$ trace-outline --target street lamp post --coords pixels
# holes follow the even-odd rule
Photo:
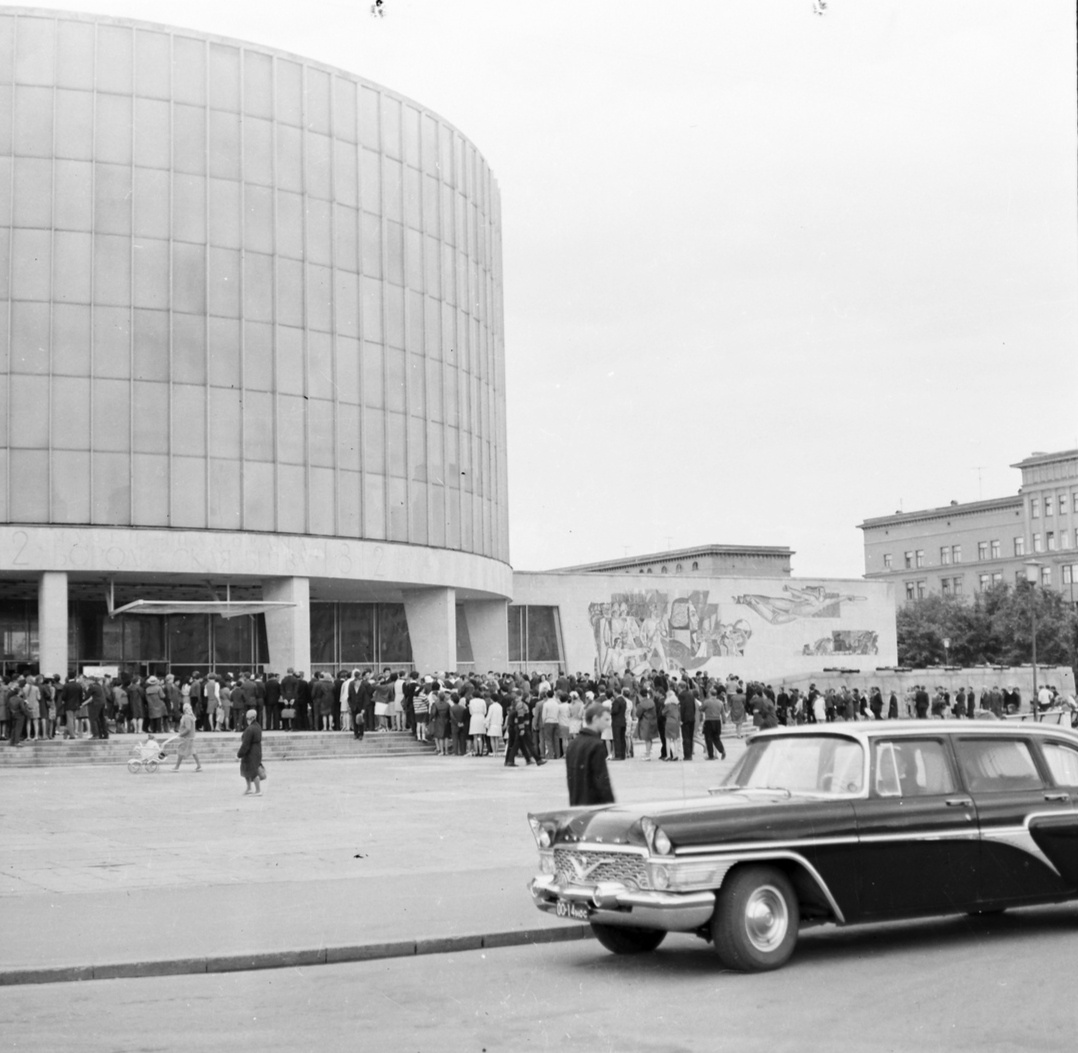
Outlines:
[[[1035,722],[1039,720],[1037,656],[1036,588],[1038,575],[1043,564],[1039,560],[1024,560],[1024,566],[1034,569],[1032,578],[1027,571],[1027,579],[1031,585],[1030,602],[1031,624],[1031,656],[1033,681],[1031,707]]]

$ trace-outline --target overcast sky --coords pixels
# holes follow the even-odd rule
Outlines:
[[[831,0],[821,18],[810,0],[386,0],[384,18],[370,17],[370,0],[98,0],[89,8],[252,40],[329,62],[409,95],[456,125],[484,154],[500,185],[503,219],[512,563],[519,569],[538,569],[704,543],[778,544],[793,547],[796,576],[862,574],[862,518],[1015,492],[1021,479],[1008,465],[1036,451],[1078,447],[1078,177],[1076,173],[1075,9],[1073,0]]]

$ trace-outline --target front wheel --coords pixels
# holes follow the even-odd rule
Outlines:
[[[131,774],[139,774],[142,770],[142,762],[136,758],[130,758],[127,763],[127,768]]]
[[[664,939],[666,932],[661,930],[615,926],[592,922],[591,927],[596,938],[603,947],[615,954],[625,955],[645,953],[655,950]]]
[[[737,870],[727,878],[719,892],[711,926],[714,948],[722,963],[729,968],[745,972],[767,971],[781,967],[790,957],[797,941],[799,921],[799,907],[793,887],[784,873],[772,867],[752,866]]]
[[[151,759],[143,762],[144,767],[147,772],[151,774],[156,773],[158,769],[158,761]]]

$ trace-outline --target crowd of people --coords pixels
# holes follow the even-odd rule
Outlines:
[[[361,739],[368,733],[407,731],[421,741],[432,741],[439,756],[500,756],[511,767],[519,754],[528,765],[563,758],[570,742],[580,734],[588,704],[598,703],[610,713],[601,735],[610,760],[620,761],[640,750],[645,760],[691,761],[699,751],[710,759],[725,757],[722,733],[743,736],[747,728],[903,717],[1001,717],[1020,708],[1022,700],[1017,688],[956,689],[912,687],[901,696],[875,688],[785,688],[737,678],[657,671],[606,675],[501,673],[423,675],[384,668],[318,672],[310,678],[291,668],[282,676],[272,673],[141,676],[124,673],[119,676],[17,677],[0,686],[0,734],[16,746],[26,738],[107,738],[111,732],[169,734],[183,729],[185,709],[199,732],[241,732],[249,725],[248,710],[264,730],[340,731]],[[1074,704],[1074,699],[1045,684],[1037,695],[1039,708]]]

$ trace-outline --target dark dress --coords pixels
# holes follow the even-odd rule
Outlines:
[[[236,755],[241,759],[240,770],[245,779],[252,780],[258,777],[258,770],[262,763],[262,730],[258,722],[253,722],[244,730],[240,747]]]
[[[438,739],[448,738],[450,733],[450,703],[444,699],[431,701],[429,713],[429,725],[428,732],[431,737]]]

